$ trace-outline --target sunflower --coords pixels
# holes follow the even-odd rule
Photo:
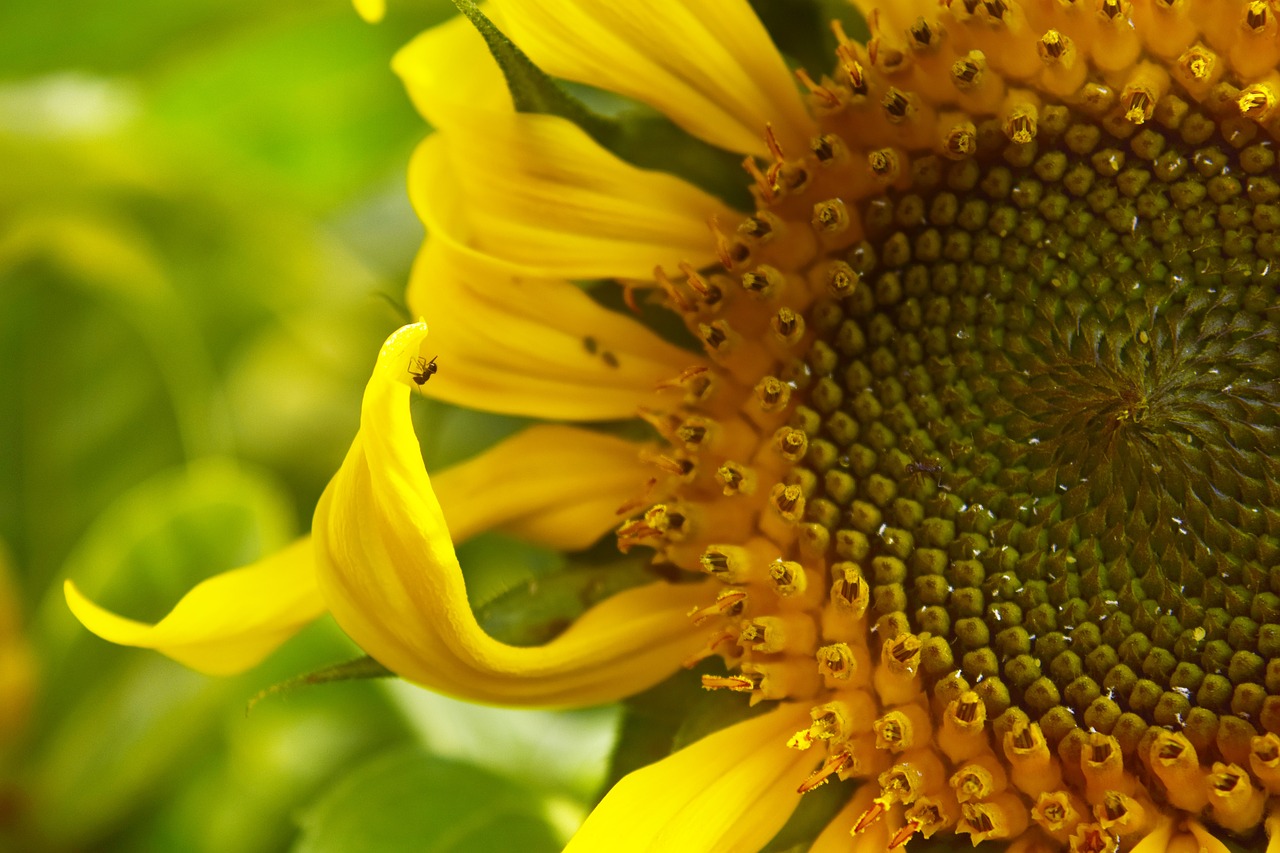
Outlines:
[[[855,0],[868,28],[860,41],[842,23],[796,36],[800,15],[770,16],[797,55],[831,41],[822,65],[791,69],[747,0],[596,2],[589,0],[496,0],[415,40],[394,63],[422,114],[437,128],[413,157],[409,189],[429,232],[408,288],[409,308],[424,319],[387,339],[365,393],[359,435],[316,510],[311,538],[264,562],[205,582],[155,627],[120,619],[67,588],[72,609],[96,633],[220,673],[248,667],[324,609],[374,658],[408,680],[469,699],[516,705],[580,705],[630,696],[685,666],[722,664],[702,685],[761,711],[621,780],[588,819],[569,849],[751,850],[766,845],[811,790],[853,778],[847,803],[814,841],[812,850],[885,851],[940,834],[1012,842],[1018,850],[1225,850],[1224,838],[1280,850],[1280,595],[1280,193],[1274,143],[1280,128],[1280,8],[1241,0]],[[613,527],[619,547],[653,555],[654,580],[603,600],[547,645],[515,649],[484,634],[469,608],[452,542],[494,526],[569,550],[587,546]],[[417,389],[447,402],[550,420],[428,481],[408,407]],[[638,102],[667,117],[673,133],[645,137],[583,103]],[[589,426],[632,417],[649,432],[637,442]],[[748,194],[725,188],[725,151],[742,160]]]

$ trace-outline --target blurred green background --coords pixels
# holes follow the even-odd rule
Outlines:
[[[248,699],[276,682],[359,654],[327,618],[256,670],[237,679],[205,679],[151,652],[112,647],[80,629],[63,604],[61,580],[72,576],[90,596],[133,618],[156,620],[198,579],[257,558],[306,529],[316,499],[356,431],[360,394],[381,340],[404,320],[401,291],[422,234],[403,189],[408,155],[427,130],[388,68],[393,52],[453,9],[443,0],[400,1],[377,27],[364,24],[344,0],[47,2],[8,0],[0,6],[0,622],[0,851],[149,850],[163,851],[556,850],[582,817],[603,778],[617,712],[608,710],[562,715],[472,709],[394,682],[347,682],[282,693],[246,710]],[[520,424],[421,402],[429,464],[454,462]],[[503,589],[558,560],[491,535],[464,548],[477,588]]]

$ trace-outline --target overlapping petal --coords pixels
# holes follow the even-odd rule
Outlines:
[[[213,675],[230,675],[250,668],[325,610],[316,585],[311,537],[304,537],[286,548],[251,565],[212,577],[190,590],[167,616],[153,626],[116,615],[88,600],[69,579],[63,588],[71,611],[90,631],[113,643],[156,650],[196,670]]]
[[[805,706],[785,703],[772,711],[707,736],[663,760],[628,774],[607,794],[566,848],[566,853],[628,853],[632,851],[701,851],[709,853],[757,850],[769,841],[790,816],[801,799],[795,788],[814,759],[810,754],[786,747],[787,737],[809,721]]]
[[[618,524],[617,507],[635,494],[644,479],[644,467],[639,458],[639,445],[618,437],[568,426],[536,425],[499,444],[475,458],[447,470],[433,478],[434,489],[455,542],[461,541],[484,529],[497,529],[559,549],[574,550],[585,548]]]
[[[639,0],[622,4],[591,0],[493,0],[506,32],[538,65],[552,75],[612,90],[655,106],[690,133],[730,150],[766,155],[763,134],[766,123],[772,123],[790,150],[803,151],[814,128],[788,69],[747,0]]]
[[[577,287],[557,280],[515,282],[482,258],[462,252],[442,240],[430,239],[415,264],[407,297],[411,311],[427,320],[433,330],[431,355],[437,355],[441,369],[422,389],[431,396],[462,405],[497,412],[564,420],[600,420],[634,417],[637,407],[653,402],[656,386],[703,359],[665,342],[641,323],[600,306]]]
[[[409,194],[429,233],[490,257],[518,275],[575,279],[612,278],[651,279],[657,263],[672,268],[684,260],[701,268],[714,260],[714,244],[707,223],[713,215],[730,222],[736,215],[710,195],[669,174],[636,168],[605,150],[574,124],[557,116],[473,111],[420,145],[410,165]]]
[[[495,641],[478,626],[468,604],[462,576],[441,509],[423,465],[407,407],[411,383],[404,364],[424,352],[425,323],[403,327],[385,343],[363,399],[360,431],[340,469],[321,498],[313,524],[320,588],[337,621],[358,644],[390,669],[422,685],[463,698],[514,705],[561,706],[609,701],[653,685],[671,672],[701,644],[700,632],[684,615],[707,594],[700,584],[651,584],[616,595],[586,613],[563,634],[545,646],[518,649]]]

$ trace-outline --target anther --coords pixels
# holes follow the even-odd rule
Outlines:
[[[865,612],[869,602],[869,589],[857,564],[850,562],[840,562],[830,566],[833,581],[830,596],[837,608],[851,613],[854,619],[861,618]]]
[[[850,222],[849,215],[844,202],[838,198],[818,202],[814,207],[811,221],[814,228],[825,234],[832,235],[840,233],[848,229]]]
[[[1251,85],[1242,90],[1237,100],[1241,114],[1260,123],[1266,121],[1273,115],[1277,101],[1276,93],[1270,85],[1264,83]]]
[[[1153,93],[1145,89],[1137,89],[1123,93],[1122,104],[1125,111],[1125,119],[1134,125],[1142,125],[1151,118],[1155,107],[1155,97]]]
[[[882,99],[881,105],[885,112],[886,116],[891,123],[901,123],[907,121],[914,111],[909,94],[891,86]]]
[[[918,832],[926,838],[930,838],[939,831],[955,824],[959,817],[959,808],[955,800],[944,796],[938,797],[922,796],[905,811],[906,825],[891,839],[890,850],[895,840],[898,847],[912,836],[903,834],[908,826],[915,826],[914,830],[911,834]]]
[[[850,44],[846,43],[837,48],[837,57],[848,81],[852,93],[856,96],[865,96],[868,91],[864,67],[855,56]]]
[[[743,623],[739,635],[739,643],[761,653],[772,654],[784,651],[787,646],[788,632],[782,619],[778,617],[760,616]]]
[[[978,87],[981,83],[985,73],[986,65],[985,55],[981,52],[975,50],[955,61],[951,67],[951,79],[956,88],[962,91],[968,91]]]
[[[1018,837],[1024,831],[1029,821],[1028,809],[1015,794],[1005,793],[983,802],[974,802],[966,803],[961,807],[962,815],[958,830],[970,834],[974,844],[991,839],[1002,839]]]
[[[772,589],[779,597],[786,598],[804,594],[807,587],[807,578],[803,568],[800,563],[792,561],[785,561],[780,558],[775,560],[768,566],[768,578]]]
[[[1119,0],[1101,0],[1099,10],[1100,14],[1106,19],[1114,21],[1123,17],[1127,17],[1125,8],[1128,4]]]
[[[1280,793],[1280,737],[1273,733],[1252,737],[1249,760],[1250,768],[1271,793]]]
[[[842,158],[847,152],[847,148],[841,138],[833,134],[828,134],[813,138],[810,143],[810,149],[816,159],[823,164],[830,164]]]
[[[1105,793],[1101,803],[1094,808],[1095,818],[1100,826],[1118,836],[1128,835],[1138,831],[1146,825],[1146,809],[1135,799],[1119,791],[1112,790]]]
[[[719,616],[723,616],[732,618],[740,615],[745,608],[747,600],[747,593],[740,589],[725,589],[719,593],[714,603],[702,608],[696,608],[688,614],[695,626],[701,625],[708,620]]]
[[[1022,102],[1015,105],[1004,120],[1003,129],[1007,137],[1016,144],[1027,144],[1037,135],[1037,120],[1038,112],[1035,106],[1029,103]]]
[[[883,148],[870,151],[867,156],[867,161],[873,176],[879,181],[886,184],[894,183],[902,172],[902,159],[896,150],[889,148]]]
[[[1184,82],[1188,82],[1206,84],[1213,78],[1219,58],[1208,49],[1200,46],[1193,46],[1183,53],[1177,61],[1177,67],[1180,72]]]
[[[785,280],[780,272],[773,267],[766,265],[760,265],[754,270],[744,273],[741,278],[741,282],[745,291],[753,296],[763,299],[767,299],[776,293],[784,286]]]
[[[784,306],[771,318],[770,325],[775,335],[784,345],[793,346],[803,338],[805,331],[805,322],[803,316]]]
[[[791,386],[775,377],[769,376],[761,380],[754,388],[755,396],[764,412],[777,412],[785,408],[789,403],[791,391]]]
[[[959,160],[973,155],[977,149],[977,135],[975,126],[970,121],[952,126],[945,132],[942,144],[943,151],[949,158]]]
[[[774,447],[783,458],[792,463],[799,462],[804,456],[808,448],[808,437],[805,432],[788,426],[784,426],[775,432],[773,439]]]
[[[828,294],[835,299],[843,299],[852,295],[860,279],[860,275],[847,263],[843,261],[834,261],[828,269],[826,280]]]
[[[1267,7],[1266,3],[1259,0],[1253,0],[1246,9],[1245,20],[1245,26],[1255,32],[1260,32],[1266,27],[1267,21]]]
[[[1038,51],[1042,60],[1050,63],[1060,60],[1069,50],[1071,42],[1067,36],[1054,29],[1049,29],[1041,38],[1038,43]]]
[[[1083,818],[1070,796],[1064,791],[1043,791],[1039,794],[1031,811],[1032,819],[1046,831],[1056,836],[1060,837],[1072,831]]]
[[[927,51],[937,48],[941,40],[942,30],[935,26],[931,26],[925,18],[920,17],[909,27],[908,32],[911,38],[911,46],[918,51]]]
[[[754,470],[733,461],[725,461],[717,470],[716,475],[723,487],[724,496],[747,495],[754,493],[757,483],[757,476]]]
[[[883,649],[882,661],[889,670],[898,675],[911,677],[915,675],[919,667],[920,659],[921,640],[917,635],[910,633],[903,633],[885,642]]]
[[[819,648],[816,654],[819,674],[841,681],[847,680],[857,671],[857,665],[851,648],[846,643],[836,643]]]
[[[750,579],[750,556],[744,547],[729,545],[712,545],[707,548],[700,558],[699,562],[704,572],[727,584],[741,584]]]
[[[914,742],[914,727],[910,718],[900,710],[895,710],[887,713],[875,720],[872,725],[876,738],[876,744],[877,748],[895,752],[901,752],[911,747]]]
[[[694,454],[713,439],[713,434],[717,427],[714,421],[707,418],[695,415],[688,418],[676,428],[673,438],[683,444],[686,450]]]
[[[770,502],[775,511],[785,520],[792,523],[797,523],[802,520],[805,506],[805,498],[801,486],[778,483],[772,489],[770,495]]]
[[[841,750],[833,755],[829,756],[820,768],[808,776],[797,788],[798,793],[803,794],[813,790],[826,783],[834,775],[843,774],[857,768],[857,762],[853,755],[846,750]]]

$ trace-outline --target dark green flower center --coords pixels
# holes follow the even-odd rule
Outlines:
[[[859,208],[866,240],[839,257],[860,279],[850,296],[817,305],[810,317],[822,335],[790,377],[808,388],[793,424],[810,435],[806,466],[792,475],[812,487],[806,519],[829,528],[837,558],[857,563],[871,586],[871,607],[881,632],[929,634],[923,668],[940,690],[961,677],[982,695],[992,719],[1015,705],[1037,720],[1054,744],[1079,727],[1115,734],[1128,751],[1150,724],[1185,727],[1203,756],[1280,713],[1280,665],[1267,662],[1280,653],[1280,250],[1280,186],[1274,178],[1274,148],[1249,121],[1165,108],[1143,126],[1106,124],[1062,107],[1048,107],[1033,143],[1012,145],[996,125],[977,128],[977,155],[955,163],[931,157],[913,161],[911,187],[875,198]],[[831,276],[851,275],[837,262]]]

